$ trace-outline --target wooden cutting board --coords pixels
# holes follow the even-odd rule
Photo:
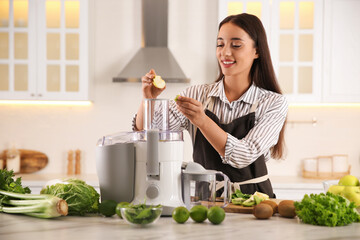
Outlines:
[[[22,149],[19,149],[20,153],[20,173],[32,173],[40,170],[46,167],[48,163],[48,157],[43,153],[38,151]],[[6,160],[6,156],[7,150],[5,150],[4,149],[2,158]]]
[[[232,213],[243,213],[250,214],[253,212],[253,208],[255,207],[246,207],[239,205],[237,205],[230,203],[224,208],[225,212]],[[282,200],[276,199],[269,199],[272,201],[276,202],[277,204]],[[221,206],[224,204],[221,202],[216,202],[216,205]]]

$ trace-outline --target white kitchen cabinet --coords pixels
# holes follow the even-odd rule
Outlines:
[[[35,100],[89,100],[88,80],[89,62],[88,49],[89,43],[88,30],[88,0],[59,0],[55,1],[41,0],[1,0],[0,6],[0,99]]]
[[[360,51],[360,31],[358,25],[360,21],[360,16],[359,12],[360,8],[360,1],[356,0],[326,0],[325,3],[324,34],[324,100],[327,102],[360,102],[360,61],[359,57]]]
[[[271,31],[271,41],[270,46],[274,67],[281,87],[290,102],[321,102],[322,53],[321,46],[322,46],[323,12],[323,0],[304,1],[300,0],[272,0]]]
[[[360,102],[360,61],[357,56],[360,51],[358,43],[360,39],[360,31],[356,27],[356,23],[360,22],[360,16],[357,12],[360,8],[360,0],[313,0],[309,1],[297,0],[267,0],[263,1],[243,0],[219,0],[219,22],[227,15],[245,12],[256,15],[261,19],[266,30],[274,67],[283,92],[287,97],[290,103],[301,103],[310,102],[314,103],[341,102]]]
[[[284,184],[274,184],[273,189],[277,199],[284,199],[298,201],[302,200],[305,194],[315,194],[324,193],[324,190],[321,185],[317,186],[314,186],[314,184],[310,185],[310,184],[302,186],[295,185],[291,186],[284,186]]]

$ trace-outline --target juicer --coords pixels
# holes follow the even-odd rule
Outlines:
[[[144,131],[134,132],[126,132],[118,133],[102,137],[97,143],[96,152],[96,164],[99,181],[101,197],[102,201],[109,199],[119,202],[130,202],[134,204],[146,203],[148,205],[154,205],[161,204],[163,207],[162,215],[170,216],[174,208],[185,205],[182,199],[181,168],[183,161],[183,148],[184,144],[182,131],[169,131],[169,100],[165,99],[144,99]]]

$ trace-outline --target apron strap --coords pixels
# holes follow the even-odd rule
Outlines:
[[[242,185],[249,184],[254,184],[263,182],[269,179],[269,177],[266,173],[266,175],[259,177],[255,178],[240,182],[230,182],[230,189],[229,187],[230,192],[230,196],[231,198],[231,194],[235,192],[237,189],[240,190],[240,186]],[[216,184],[216,191],[217,191],[224,187],[224,181],[217,181]]]
[[[205,109],[203,110],[209,109],[207,110],[213,111],[214,109],[214,101],[213,97],[208,97],[204,104],[203,108]]]
[[[256,103],[253,103],[250,109],[250,113],[255,112],[258,106],[258,101],[254,102]]]

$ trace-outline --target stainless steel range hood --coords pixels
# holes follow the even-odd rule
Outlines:
[[[161,76],[167,82],[189,82],[176,60],[168,48],[168,0],[142,0],[142,46],[121,72],[117,76],[113,78],[113,82],[140,82],[143,75],[148,72],[151,68],[155,69],[156,73]]]

